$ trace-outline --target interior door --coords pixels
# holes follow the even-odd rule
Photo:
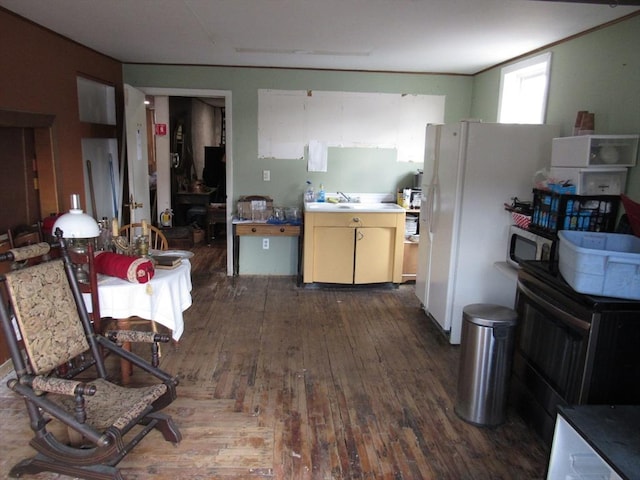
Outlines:
[[[37,188],[37,178],[34,133],[33,129],[27,128],[4,128],[0,129],[0,163],[3,173],[0,177],[0,204],[4,205],[3,211],[0,217],[0,232],[5,233],[7,229],[16,227],[20,225],[31,225],[42,218],[39,206],[39,192]]]
[[[122,202],[130,208],[131,223],[140,222],[143,218],[151,222],[150,211],[149,174],[147,147],[147,128],[145,98],[145,93],[125,83],[125,120],[127,157],[129,196],[128,202]]]

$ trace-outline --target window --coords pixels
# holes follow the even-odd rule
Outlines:
[[[500,95],[498,121],[500,123],[518,123],[543,124],[545,119],[551,57],[551,53],[550,52],[504,67],[501,71]]]
[[[81,77],[77,77],[77,86],[79,109],[79,118],[81,122],[110,125],[116,125],[115,90],[113,86],[94,81]]]

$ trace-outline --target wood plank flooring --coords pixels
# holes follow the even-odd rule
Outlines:
[[[490,430],[469,425],[454,414],[459,348],[449,345],[420,309],[411,283],[395,289],[308,289],[297,287],[293,277],[242,276],[235,278],[225,276],[225,250],[215,245],[193,248],[193,305],[185,314],[185,333],[177,346],[164,346],[160,367],[180,377],[179,398],[169,409],[182,431],[185,440],[175,448],[153,433],[119,464],[127,479],[337,479],[544,479],[548,452],[542,443],[510,408],[506,424]],[[0,477],[31,449],[26,445],[30,436],[22,402],[3,386],[0,392],[0,412],[2,423]],[[142,375],[134,371],[133,382],[145,383]],[[38,479],[65,478],[50,474],[39,474]]]

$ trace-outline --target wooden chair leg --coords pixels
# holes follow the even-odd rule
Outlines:
[[[155,344],[154,342],[154,346],[152,349],[152,354],[155,360],[155,355],[159,356],[158,357],[155,364],[154,362],[152,366],[157,367],[158,366],[160,362],[160,358],[162,355],[162,351],[160,348],[160,344],[156,342]],[[151,329],[154,333],[158,333],[158,324],[152,320],[151,321]]]
[[[123,385],[129,384],[132,373],[132,364],[127,360],[122,357],[120,361],[121,365],[121,380]],[[117,319],[117,330],[130,330],[130,323],[128,318],[124,319]],[[128,351],[131,351],[131,343],[126,342],[122,344],[122,348]]]

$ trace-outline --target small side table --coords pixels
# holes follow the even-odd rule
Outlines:
[[[277,236],[298,237],[297,281],[300,286],[302,275],[302,251],[303,245],[302,234],[303,230],[301,225],[259,223],[234,220],[232,224],[233,226],[233,275],[237,276],[239,272],[240,242],[240,236]]]

